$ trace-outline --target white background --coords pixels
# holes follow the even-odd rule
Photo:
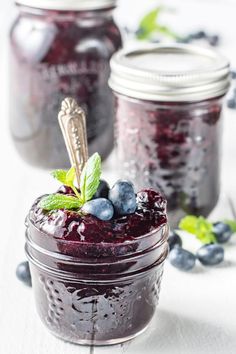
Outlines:
[[[64,343],[53,337],[44,329],[35,313],[32,291],[19,284],[14,276],[16,264],[24,258],[24,218],[32,202],[39,195],[53,190],[57,187],[45,171],[30,168],[21,161],[13,148],[8,132],[7,88],[8,84],[7,77],[8,66],[7,53],[7,32],[14,14],[13,6],[9,0],[1,0],[0,23],[0,113],[1,120],[0,137],[0,206],[1,224],[0,247],[0,354],[60,354],[87,353],[91,352],[89,348],[83,348]],[[161,354],[206,354],[236,354],[236,238],[226,247],[226,262],[220,267],[212,269],[204,269],[199,266],[194,273],[180,273],[167,263],[164,276],[159,311],[146,334],[128,344],[111,348],[94,349],[94,353]],[[221,51],[231,59],[232,63],[236,66],[236,0],[173,0],[162,2],[177,10],[176,13],[166,15],[162,18],[169,23],[175,30],[181,33],[203,28],[221,34],[222,40]],[[236,205],[235,163],[236,149],[236,112],[225,109],[224,146],[223,152],[222,195],[220,202],[211,218],[232,217],[232,211],[229,206],[228,195]],[[120,0],[120,7],[116,12],[117,22],[135,29],[138,19],[148,10],[161,2],[151,0]],[[108,168],[115,162],[111,160],[105,165],[105,175],[112,182],[115,177]],[[190,247],[194,246],[194,242],[190,242]]]

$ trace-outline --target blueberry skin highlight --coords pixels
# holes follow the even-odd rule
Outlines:
[[[29,263],[26,261],[19,264],[16,269],[16,275],[19,280],[26,285],[30,287],[32,286],[31,274],[30,273]]]
[[[198,260],[204,265],[207,266],[213,266],[221,263],[224,259],[224,251],[223,247],[217,244],[207,244],[209,245],[205,245],[198,250],[196,255],[197,255]]]
[[[171,251],[169,255],[169,258],[170,262],[172,265],[180,270],[185,271],[189,271],[194,268],[196,262],[196,258],[195,255],[188,251],[180,247],[174,247]]]
[[[136,211],[137,206],[136,197],[134,190],[134,188],[132,183],[128,181],[124,181],[120,180],[113,186],[109,193],[109,199],[112,203],[114,207],[116,214],[123,216],[127,215],[132,214]]]
[[[169,237],[168,240],[169,247],[170,251],[175,247],[177,246],[182,247],[182,241],[179,235],[174,231],[170,231]]]
[[[214,223],[213,228],[213,232],[216,238],[218,243],[224,243],[228,242],[231,237],[233,233],[229,225],[226,224],[222,222],[217,222],[219,223]]]
[[[102,198],[96,198],[98,199],[94,199],[84,204],[81,210],[85,213],[88,214],[90,214],[96,217],[101,220],[106,221],[111,220],[114,214],[114,209],[112,204],[108,199]]]

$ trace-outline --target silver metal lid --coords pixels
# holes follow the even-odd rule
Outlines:
[[[112,7],[116,7],[117,0],[15,0],[16,4],[27,6],[34,8],[46,9],[51,10],[79,10],[77,11],[84,10],[94,10]]]
[[[135,98],[147,100],[174,101],[198,101],[220,96],[226,93],[230,84],[230,68],[229,61],[216,52],[209,49],[188,45],[176,44],[171,45],[147,45],[137,49],[129,50],[121,50],[112,57],[111,64],[111,74],[109,82],[110,87],[118,93],[126,95]]]

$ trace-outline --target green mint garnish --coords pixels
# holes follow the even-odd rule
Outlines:
[[[204,244],[215,243],[217,242],[215,237],[213,233],[213,227],[212,223],[211,223],[204,218],[200,216],[201,217],[191,216],[192,215],[184,217],[181,221],[180,220],[179,227],[180,229],[188,232],[194,235]]]
[[[72,166],[69,171],[61,170],[56,170],[51,173],[52,176],[60,182],[66,186],[67,186],[73,189],[74,192],[77,197],[80,198],[80,196],[75,186],[74,187],[74,182],[76,174],[76,171],[74,166]]]
[[[69,209],[67,210],[79,209],[82,205],[82,204],[79,198],[73,196],[69,196],[61,194],[53,194],[42,198],[39,204],[40,208],[44,209],[45,210],[50,211],[58,209]]]
[[[81,199],[83,204],[92,199],[98,188],[100,182],[101,172],[101,158],[98,153],[95,153],[87,162],[85,165],[81,175],[80,182]]]
[[[166,26],[162,25],[159,20],[160,16],[164,11],[168,11],[167,7],[161,6],[160,6],[151,11],[143,17],[139,25],[139,28],[137,32],[137,38],[141,40],[148,40],[155,36],[157,34],[161,34],[175,39],[179,37],[170,29]]]
[[[61,170],[56,170],[51,173],[53,177],[66,186],[70,187],[74,192],[76,196],[72,196],[60,194],[56,194],[48,195],[40,200],[39,207],[45,210],[50,211],[60,209],[66,209],[70,210],[79,209],[88,201],[92,199],[97,190],[100,183],[101,171],[101,158],[98,153],[96,153],[90,157],[86,163],[81,174],[80,183],[80,194],[74,184],[76,173],[74,166],[69,171]]]

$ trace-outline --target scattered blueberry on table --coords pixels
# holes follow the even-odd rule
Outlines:
[[[169,237],[168,240],[170,252],[174,247],[178,246],[182,247],[182,241],[180,236],[174,231],[170,231]]]
[[[231,76],[232,80],[236,80],[236,69],[232,69],[231,72]]]
[[[169,241],[169,246],[170,250],[169,259],[172,265],[180,270],[187,271],[193,269],[197,260],[204,266],[216,266],[224,261],[224,249],[221,244],[227,243],[231,238],[234,233],[236,233],[236,220],[230,220],[220,221],[212,223],[202,217],[198,217],[190,215],[182,219],[179,224],[179,230],[174,230],[170,232]],[[180,229],[195,236],[203,245],[197,251],[195,255],[182,247],[182,241],[179,233]]]
[[[186,250],[181,247],[174,247],[171,251],[169,255],[169,259],[171,264],[175,267],[179,269],[179,270],[188,271],[193,269],[195,265],[196,260],[196,256],[192,253]]]
[[[208,244],[210,245],[205,245],[200,248],[197,252],[197,254],[196,254],[198,259],[203,265],[208,266],[212,266],[217,265],[223,262],[224,258],[224,251],[223,247],[217,244]]]
[[[225,222],[218,222],[213,224],[213,232],[216,238],[218,243],[225,243],[229,241],[233,233],[232,230],[229,225],[224,223]]]
[[[16,271],[16,275],[19,280],[26,285],[30,287],[32,286],[30,270],[28,261],[24,261],[17,266]]]

